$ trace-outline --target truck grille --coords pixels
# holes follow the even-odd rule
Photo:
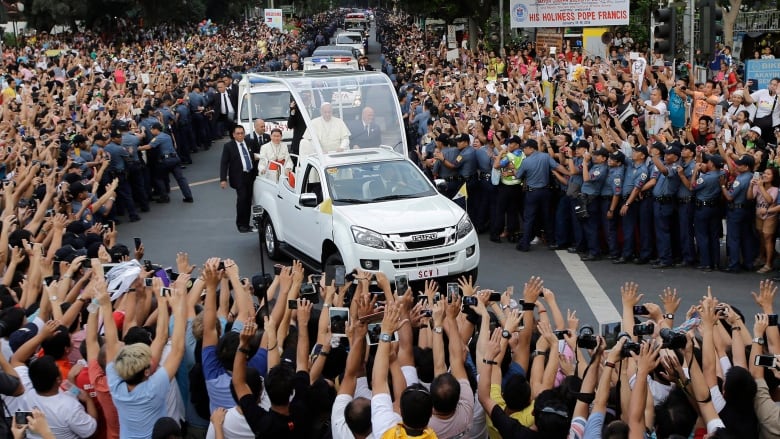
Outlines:
[[[455,238],[455,227],[446,228],[384,235],[384,237],[390,248],[397,251],[408,251],[435,248],[449,245],[453,243]]]
[[[408,250],[415,250],[441,246],[445,244],[445,238],[436,238],[438,239],[424,241],[412,242],[406,242],[406,246]]]
[[[414,258],[394,259],[392,261],[394,268],[399,270],[406,269],[430,266],[433,265],[449,263],[455,260],[456,256],[455,251],[450,253],[444,253],[430,256]]]

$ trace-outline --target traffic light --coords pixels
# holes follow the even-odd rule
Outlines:
[[[702,53],[707,56],[711,56],[714,52],[716,42],[723,37],[723,28],[722,24],[723,16],[723,9],[717,5],[717,0],[703,0],[700,5],[700,25],[701,47]]]
[[[660,53],[671,58],[675,57],[676,39],[676,10],[673,8],[660,8],[653,12],[656,25],[654,29],[654,41],[653,48],[656,53]]]

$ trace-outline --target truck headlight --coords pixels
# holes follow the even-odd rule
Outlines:
[[[353,236],[354,241],[358,244],[374,248],[382,249],[386,248],[384,240],[380,234],[371,230],[364,228],[356,226],[352,226],[351,229]]]
[[[473,229],[473,225],[469,218],[467,214],[464,214],[457,224],[456,229],[457,233],[456,238],[458,239],[462,239],[468,235]]]

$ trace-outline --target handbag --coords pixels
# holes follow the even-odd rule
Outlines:
[[[580,193],[574,200],[574,212],[576,217],[580,220],[584,220],[589,218],[588,207],[588,203],[589,201],[587,195]]]
[[[777,101],[777,96],[775,96],[772,107],[768,115],[764,116],[760,118],[755,118],[754,125],[759,127],[762,132],[762,137],[767,133],[772,131],[773,125],[773,115],[774,111]]]

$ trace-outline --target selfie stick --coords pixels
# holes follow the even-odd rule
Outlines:
[[[546,135],[544,125],[542,121],[542,115],[538,101],[538,99],[535,94],[531,91],[532,100],[533,98],[536,108],[536,109],[539,125],[541,126],[542,134],[542,135]]]

